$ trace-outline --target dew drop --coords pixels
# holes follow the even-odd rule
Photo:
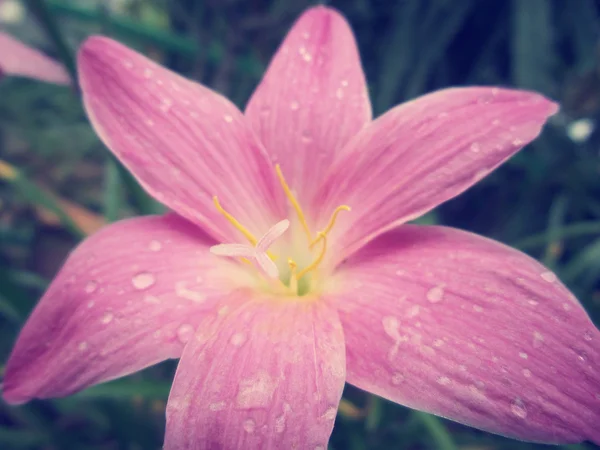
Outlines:
[[[524,369],[522,373],[523,373],[523,374],[526,378],[530,378],[531,376],[531,371],[527,369]]]
[[[523,145],[523,140],[522,140],[518,138],[517,138],[512,141],[513,146],[519,146]]]
[[[470,150],[475,153],[476,153],[480,152],[481,148],[480,144],[476,142],[475,142],[470,145]]]
[[[296,101],[292,101],[290,105],[291,110],[295,111],[299,109],[299,103]]]
[[[172,101],[169,99],[165,98],[161,103],[160,108],[162,112],[166,113],[171,109],[172,105]]]
[[[526,408],[524,404],[520,398],[515,398],[511,404],[511,412],[516,416],[524,420],[527,416],[527,412]]]
[[[226,405],[227,404],[223,401],[219,402],[217,402],[209,404],[209,410],[214,411],[220,411],[225,409]]]
[[[492,125],[496,126],[500,124],[500,120],[498,119],[496,119],[492,121]]]
[[[542,346],[544,341],[544,337],[540,332],[536,331],[534,331],[533,336],[533,346],[534,348],[538,348]]]
[[[450,384],[451,380],[447,377],[441,376],[443,377],[438,377],[437,382],[438,384],[442,385],[446,385]]]
[[[528,359],[528,357],[527,353],[523,352],[519,352],[519,357],[523,359]]]
[[[343,90],[342,88],[338,88],[336,91],[336,98],[341,100],[343,98],[344,94]]]
[[[345,87],[347,87],[349,83],[348,82],[348,81],[344,79],[344,80],[341,81],[341,85]]]
[[[143,290],[148,288],[155,284],[155,277],[151,273],[147,272],[142,272],[135,275],[132,279],[132,283],[134,287],[139,290]]]
[[[404,382],[405,378],[401,373],[396,372],[396,373],[393,374],[392,377],[391,381],[393,385],[398,385]]]
[[[309,144],[312,142],[312,138],[311,134],[308,130],[304,130],[301,134],[301,141],[305,144]]]
[[[444,294],[444,287],[442,286],[437,286],[433,288],[432,288],[428,291],[426,295],[429,302],[434,303],[440,302],[443,298]]]
[[[484,311],[484,308],[478,305],[474,305],[473,308],[473,309],[475,312],[479,312],[480,313]]]
[[[86,293],[90,294],[94,292],[97,288],[98,284],[97,282],[92,280],[87,283],[84,289]]]
[[[178,328],[176,332],[178,340],[183,344],[187,343],[191,338],[194,332],[194,328],[191,325],[187,324],[183,324]]]
[[[231,344],[235,346],[239,346],[241,345],[245,342],[246,338],[246,337],[244,333],[237,333],[233,335],[230,340]]]
[[[162,249],[162,245],[160,241],[156,240],[152,240],[149,245],[149,249],[152,251],[159,251]]]
[[[274,426],[276,434],[277,433],[283,433],[285,430],[285,415],[281,415],[281,416],[276,417]]]
[[[420,312],[420,307],[419,305],[415,305],[411,307],[407,313],[407,317],[411,318],[414,317],[418,316]]]
[[[123,60],[122,63],[124,67],[128,69],[132,69],[133,67],[133,63],[131,61],[127,60]]]
[[[191,290],[186,287],[186,282],[181,281],[176,283],[175,288],[176,295],[180,297],[185,299],[194,301],[199,303],[205,301],[205,296],[203,293]]]
[[[144,77],[148,79],[151,78],[153,73],[151,69],[147,68],[145,68],[143,73]]]
[[[225,114],[224,119],[227,123],[232,123],[233,121],[233,117],[230,115],[226,115]]]
[[[254,420],[252,419],[248,419],[244,421],[243,426],[244,431],[245,431],[248,433],[253,433],[255,429],[256,424]]]
[[[556,282],[557,281],[557,277],[553,272],[547,271],[540,274],[540,275],[542,279],[550,283]]]
[[[83,341],[84,342],[79,343],[78,348],[79,351],[85,351],[88,347],[88,346],[87,342]]]
[[[110,323],[113,319],[114,315],[110,313],[105,313],[101,319],[101,321],[103,324],[107,324]]]
[[[593,338],[592,331],[588,330],[586,330],[583,335],[584,340],[587,341],[592,341]]]

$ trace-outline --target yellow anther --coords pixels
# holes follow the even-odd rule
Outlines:
[[[335,224],[335,222],[340,211],[351,211],[350,207],[346,205],[339,205],[334,211],[327,226],[323,230],[318,233],[318,237],[310,243],[310,248],[313,248],[316,243],[318,243],[321,238],[320,235],[322,234],[327,235],[331,230]]]
[[[287,197],[294,208],[296,212],[300,222],[307,236],[309,242],[311,242],[312,238],[309,227],[299,203],[292,192],[283,175],[279,164],[276,164],[275,169],[281,185]]]
[[[237,229],[242,233],[254,247],[258,242],[254,235],[248,230],[230,214],[222,208],[217,197],[218,196],[214,196],[213,201],[218,211]]]
[[[291,258],[289,259],[288,260],[288,264],[290,268],[290,278],[289,287],[292,292],[296,293],[298,290],[298,278],[296,273],[297,269],[297,265]]]
[[[325,233],[319,232],[316,242],[323,240],[323,245],[321,251],[318,257],[309,265],[302,270],[297,274],[297,279],[299,280],[310,271],[315,270],[324,258],[326,251],[327,243],[327,239]]]

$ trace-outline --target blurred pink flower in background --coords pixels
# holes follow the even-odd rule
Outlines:
[[[0,79],[5,76],[20,76],[39,80],[57,84],[69,84],[70,80],[68,74],[62,65],[48,57],[41,52],[28,46],[4,32],[0,31]]]
[[[22,330],[6,368],[3,395],[11,403],[67,395],[96,383],[123,376],[169,358],[181,358],[167,407],[166,449],[326,448],[345,382],[399,403],[506,436],[542,442],[600,441],[599,333],[573,295],[546,268],[522,253],[482,237],[447,227],[404,225],[476,183],[537,136],[557,105],[532,92],[486,87],[446,89],[403,104],[372,121],[370,101],[354,38],[345,20],[330,8],[316,7],[303,14],[290,32],[243,113],[219,94],[179,76],[108,38],[92,37],[79,53],[80,82],[88,115],[101,139],[133,173],[150,194],[174,211],[169,215],[129,219],[110,225],[86,240],[73,252]]]

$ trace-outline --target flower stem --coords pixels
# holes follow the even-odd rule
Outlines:
[[[72,80],[73,86],[77,87],[77,77],[76,68],[72,52],[62,34],[54,16],[48,8],[44,0],[26,0],[28,6],[33,15],[35,15],[48,36],[53,41],[59,56],[62,61]]]
[[[435,443],[435,448],[441,450],[458,450],[457,446],[454,442],[452,437],[440,420],[437,417],[421,411],[414,411],[414,415],[418,418],[421,423],[426,427]]]

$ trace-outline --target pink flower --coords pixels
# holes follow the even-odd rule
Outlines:
[[[28,46],[6,33],[0,32],[0,79],[5,75],[26,77],[57,84],[69,84],[70,80],[68,75],[64,68],[60,64],[49,58],[39,51]]]
[[[175,212],[166,216],[128,219],[107,227],[81,244],[72,254],[25,325],[7,365],[3,398],[13,403],[73,393],[92,384],[123,376],[168,358],[181,358],[168,403],[165,449],[326,448],[345,382],[402,404],[510,437],[547,442],[600,441],[600,334],[572,294],[545,268],[524,254],[482,237],[447,227],[404,224],[467,189],[536,137],[557,106],[536,93],[488,87],[447,89],[407,102],[373,121],[364,77],[352,32],[338,12],[319,6],[303,14],[282,45],[243,114],[218,93],[178,76],[110,39],[95,37],[85,43],[79,55],[80,78],[87,113],[100,137],[154,197]]]

